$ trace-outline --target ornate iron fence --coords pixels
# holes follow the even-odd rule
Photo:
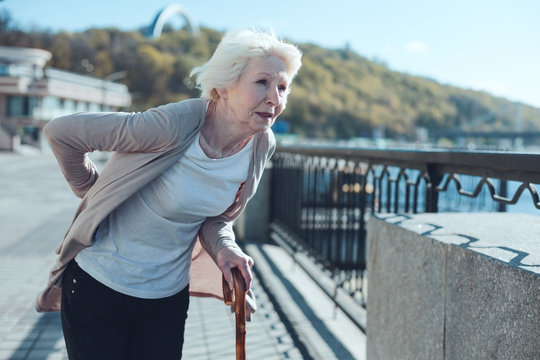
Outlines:
[[[361,305],[365,306],[366,235],[365,222],[370,213],[381,212],[493,211],[505,211],[506,205],[515,204],[526,190],[531,195],[533,210],[540,209],[540,202],[535,183],[540,185],[540,155],[493,152],[382,150],[344,148],[323,146],[280,146],[273,158],[272,182],[271,225],[272,237],[284,242],[295,251],[301,251],[310,255],[334,280],[337,286],[344,290]],[[509,194],[509,180],[512,184],[513,193]],[[462,198],[472,199],[466,204],[462,202]]]

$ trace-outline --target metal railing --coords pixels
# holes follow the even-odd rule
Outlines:
[[[507,205],[516,204],[524,192],[530,193],[533,211],[540,209],[540,201],[535,184],[540,184],[540,155],[493,152],[381,150],[313,146],[280,146],[273,158],[271,204],[271,236],[293,251],[308,254],[334,281],[336,288],[332,291],[337,295],[337,288],[343,290],[360,305],[366,307],[366,237],[365,222],[370,213],[395,212],[482,211],[505,211]],[[471,199],[466,205],[460,198]]]

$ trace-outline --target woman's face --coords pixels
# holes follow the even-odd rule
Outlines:
[[[252,133],[264,131],[271,127],[275,120],[282,111],[285,108],[290,80],[285,63],[278,57],[271,55],[266,57],[253,59],[249,62],[245,70],[240,77],[237,84],[223,92],[229,112],[232,116],[230,119],[235,125],[239,125],[243,130]]]

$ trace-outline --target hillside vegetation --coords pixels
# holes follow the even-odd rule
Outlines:
[[[433,80],[392,71],[383,65],[369,60],[348,49],[328,49],[312,44],[298,44],[303,53],[303,66],[294,83],[287,108],[280,118],[290,123],[292,132],[304,137],[345,139],[361,136],[371,136],[373,129],[384,129],[387,136],[395,138],[415,139],[417,127],[424,127],[431,131],[447,130],[466,125],[475,130],[492,130],[513,131],[516,105],[504,99],[480,92],[440,84]],[[200,37],[194,38],[185,31],[168,30],[158,40],[150,40],[137,31],[127,32],[112,28],[102,29],[93,28],[80,33],[36,31],[24,31],[12,26],[10,16],[0,13],[0,45],[42,48],[54,54],[47,65],[58,68],[101,78],[118,71],[127,71],[127,76],[120,81],[128,86],[133,95],[132,110],[143,110],[149,107],[200,95],[189,76],[189,71],[209,58],[222,36],[220,32],[202,27]],[[540,109],[521,105],[522,129],[538,131],[540,127]],[[474,120],[489,113],[497,113],[481,123]]]

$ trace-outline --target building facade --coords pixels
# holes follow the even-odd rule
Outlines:
[[[21,143],[28,144],[40,147],[44,145],[41,140],[42,129],[47,122],[59,116],[84,111],[114,111],[129,106],[131,102],[131,95],[125,85],[106,80],[78,74],[45,66],[46,62],[53,56],[50,52],[40,49],[0,46],[0,150],[16,150]],[[115,78],[114,74],[107,78]]]

